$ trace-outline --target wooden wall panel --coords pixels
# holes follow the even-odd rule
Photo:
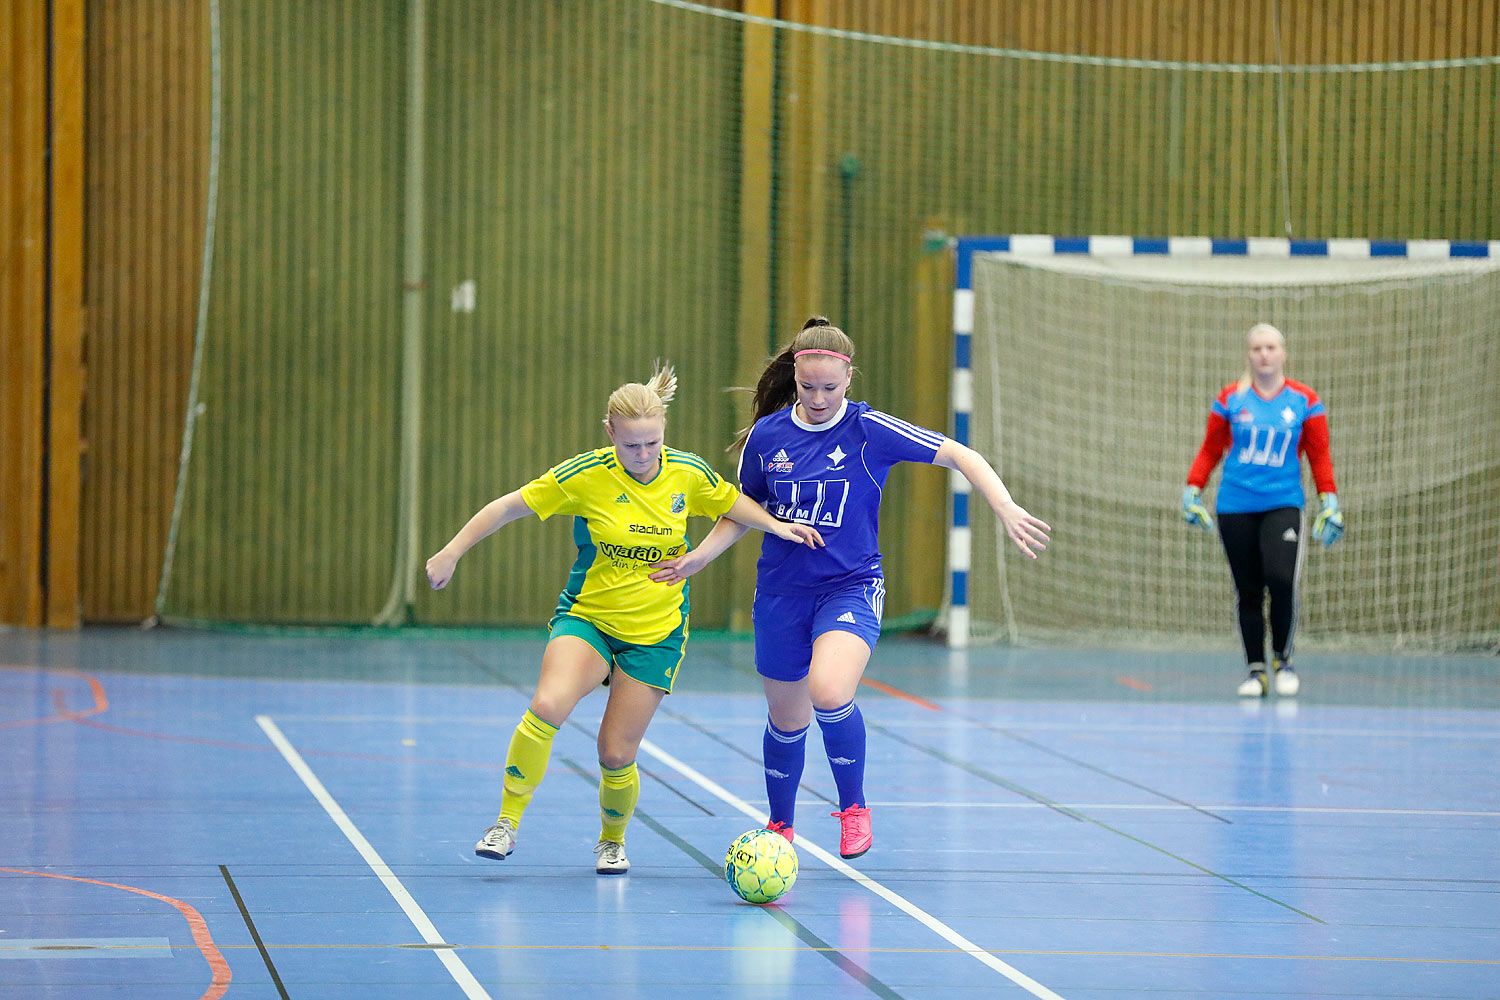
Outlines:
[[[0,6],[0,78],[8,83],[5,99],[0,100],[0,624],[42,625],[44,610],[42,551],[44,501],[45,273],[47,6],[45,0],[22,0]]]
[[[52,22],[50,160],[51,182],[48,254],[50,258],[48,379],[46,576],[45,621],[50,627],[75,627],[81,623],[80,576],[81,531],[83,364],[83,291],[85,10],[83,0],[51,0]]]
[[[84,339],[88,381],[82,419],[87,448],[84,466],[81,589],[85,619],[98,622],[140,621],[152,614],[174,495],[191,364],[201,262],[209,125],[207,5],[163,0],[88,0],[87,29],[85,291],[87,306]]]
[[[673,442],[729,466],[717,449],[747,409],[716,390],[758,370],[755,329],[776,315],[775,342],[791,337],[806,311],[836,312],[848,266],[850,331],[862,348],[861,395],[913,418],[936,409],[912,366],[946,367],[944,329],[916,329],[934,308],[935,269],[916,258],[922,230],[1269,234],[1410,236],[1495,237],[1497,71],[1361,76],[1339,84],[1287,73],[1289,185],[1283,198],[1275,77],[1259,73],[1186,88],[1181,75],[1007,62],[780,33],[779,102],[746,60],[765,47],[723,20],[635,1],[538,4],[453,1],[429,6],[433,105],[429,120],[429,390],[454,408],[429,414],[423,547],[439,545],[477,505],[564,452],[598,443],[596,410],[614,384],[644,376],[658,353],[683,361],[684,390],[673,410]],[[211,328],[244,334],[221,379],[269,380],[206,445],[256,462],[218,467],[203,496],[227,496],[255,477],[264,503],[353,493],[359,577],[378,578],[393,508],[382,450],[314,420],[303,451],[332,457],[299,478],[292,463],[254,450],[296,426],[296,398],[333,417],[347,400],[374,437],[387,435],[398,234],[379,212],[400,213],[397,85],[401,4],[370,5],[361,18],[328,3],[225,3],[238,130],[227,135],[226,202]],[[175,484],[198,293],[208,126],[206,2],[88,0],[85,475],[82,594],[90,621],[128,621],[151,614]],[[830,27],[975,45],[1146,59],[1309,64],[1500,53],[1494,0],[1325,0],[783,0],[775,9]],[[259,536],[276,542],[254,566],[218,573],[203,604],[281,620],[339,620],[367,594],[324,605],[317,580],[350,562],[328,539],[349,528],[333,516],[301,517],[293,505],[254,529],[236,515],[200,522],[196,566],[253,553]],[[491,547],[483,582],[418,606],[428,621],[533,621],[554,590],[567,539],[515,529]],[[894,476],[886,522],[900,526],[891,576],[940,580],[941,527],[926,529],[930,484]],[[698,588],[701,627],[727,616],[742,588],[715,567]],[[853,154],[860,169],[852,190],[854,259],[841,261],[840,158]],[[299,363],[337,372],[330,384],[290,383],[304,398],[276,388]],[[344,94],[377,95],[375,124],[348,124]],[[448,308],[450,289],[475,277],[480,295],[473,315]],[[5,219],[23,217],[22,175],[6,171]],[[0,516],[5,554],[34,536]],[[5,477],[7,512],[25,481]],[[26,296],[7,286],[7,322]],[[308,203],[319,225],[296,239]],[[756,273],[759,238],[775,263]],[[1222,106],[1242,108],[1242,121],[1223,121]],[[19,31],[22,6],[0,12]],[[932,587],[911,583],[910,607]]]

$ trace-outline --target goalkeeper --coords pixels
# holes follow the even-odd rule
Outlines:
[[[1215,524],[1200,496],[1215,466],[1224,458],[1224,469],[1216,500],[1219,531],[1237,592],[1238,621],[1250,675],[1237,688],[1243,697],[1264,697],[1273,682],[1278,696],[1296,695],[1301,684],[1291,662],[1297,603],[1296,588],[1301,562],[1304,500],[1299,456],[1306,454],[1322,504],[1313,526],[1313,536],[1326,547],[1339,540],[1345,528],[1335,487],[1325,407],[1310,387],[1285,377],[1286,348],[1284,335],[1274,326],[1259,322],[1247,334],[1247,368],[1241,379],[1222,388],[1212,405],[1203,442],[1189,471],[1181,503],[1186,522],[1211,531]],[[1273,659],[1269,679],[1266,665],[1264,604],[1268,593]]]

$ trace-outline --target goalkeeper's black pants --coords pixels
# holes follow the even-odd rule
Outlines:
[[[1218,517],[1220,535],[1229,563],[1237,594],[1238,620],[1247,663],[1261,666],[1265,665],[1265,600],[1268,593],[1273,652],[1280,660],[1290,663],[1297,608],[1296,589],[1302,533],[1302,510],[1296,507],[1284,507],[1256,513],[1220,513]]]

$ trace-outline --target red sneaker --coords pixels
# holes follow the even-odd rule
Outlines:
[[[788,842],[792,842],[794,837],[794,832],[793,828],[790,824],[778,821],[770,822],[766,827],[767,830],[782,835]]]
[[[844,810],[830,814],[841,821],[840,855],[846,859],[856,858],[867,852],[872,845],[873,840],[869,810],[857,804]]]

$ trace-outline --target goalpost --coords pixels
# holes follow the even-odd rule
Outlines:
[[[986,641],[1181,642],[1184,638],[1233,642],[1232,586],[1218,538],[1182,524],[1178,498],[1216,392],[1243,372],[1245,331],[1257,321],[1269,321],[1287,335],[1288,376],[1311,385],[1327,405],[1335,472],[1349,530],[1337,548],[1307,547],[1302,571],[1299,644],[1462,650],[1500,643],[1500,411],[1494,387],[1500,368],[1500,242],[1000,236],[957,239],[954,305],[953,434],[991,459],[1020,504],[1053,526],[1052,546],[1036,563],[1020,556],[989,511],[970,512],[969,483],[953,474],[946,629],[951,647]],[[1305,492],[1317,501],[1304,463]],[[1207,491],[1211,508],[1219,470]]]

